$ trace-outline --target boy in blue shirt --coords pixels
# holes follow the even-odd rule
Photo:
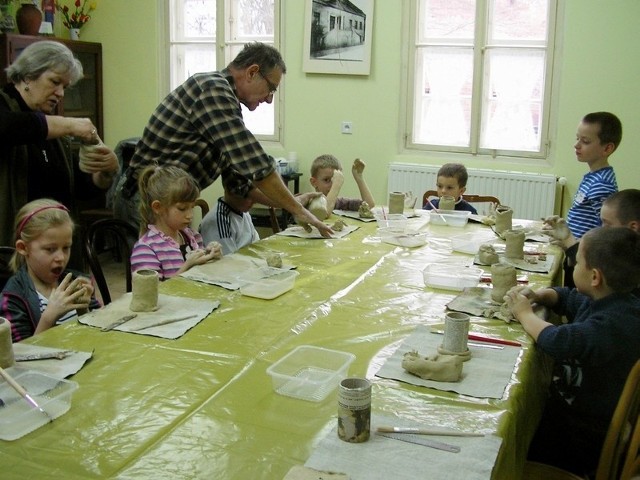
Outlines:
[[[609,165],[608,160],[620,143],[622,135],[622,126],[620,120],[614,114],[607,112],[594,112],[586,115],[579,124],[576,136],[577,140],[574,146],[577,160],[588,165],[589,171],[583,178],[574,197],[573,203],[569,210],[567,218],[567,224],[571,232],[576,239],[580,239],[587,231],[601,225],[600,212],[603,201],[618,190],[614,169]]]
[[[455,200],[455,210],[462,211],[469,211],[473,214],[477,214],[477,210],[470,204],[461,197],[465,191],[468,178],[468,174],[466,168],[463,164],[455,163],[447,163],[440,168],[437,175],[437,188],[438,198],[430,201],[437,210],[439,207],[440,198],[444,196],[452,196]],[[423,207],[424,210],[432,210],[432,206],[428,201]]]
[[[538,348],[555,359],[554,373],[545,410],[529,449],[528,459],[556,466],[583,476],[595,472],[607,430],[629,372],[640,357],[640,299],[631,293],[640,281],[640,235],[626,227],[600,227],[587,232],[580,241],[573,276],[576,288],[558,287],[542,289],[534,292],[527,288],[516,287],[509,291],[505,299],[513,314],[535,341]],[[568,323],[556,326],[536,316],[531,308],[533,303],[549,307],[557,314],[566,316]]]

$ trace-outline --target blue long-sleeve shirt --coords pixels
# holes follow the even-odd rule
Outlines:
[[[610,420],[629,372],[640,356],[640,299],[632,294],[612,294],[599,300],[594,300],[573,289],[556,287],[560,299],[553,309],[556,313],[567,316],[569,323],[545,328],[540,334],[537,341],[538,348],[553,357],[556,361],[554,384],[556,390],[579,416],[597,418],[606,424]]]

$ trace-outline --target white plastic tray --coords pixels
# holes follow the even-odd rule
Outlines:
[[[259,279],[254,282],[250,282],[240,287],[240,292],[244,295],[267,300],[274,299],[292,289],[295,283],[295,279],[300,274],[294,270],[288,270],[270,277]]]
[[[464,227],[468,222],[471,211],[441,210],[437,212],[433,210],[429,211],[430,217],[430,223],[434,225],[439,225],[455,227]]]
[[[452,265],[448,265],[430,264],[423,270],[423,274],[425,285],[429,287],[448,290],[461,291],[468,287],[477,287],[483,270],[475,267],[463,267]]]

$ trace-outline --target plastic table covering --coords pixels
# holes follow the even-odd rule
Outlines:
[[[273,300],[254,299],[222,288],[176,277],[160,285],[161,292],[185,297],[185,310],[189,310],[189,298],[220,299],[220,307],[181,338],[172,340],[115,331],[105,332],[73,321],[26,340],[33,344],[95,352],[93,357],[72,379],[80,383],[68,414],[14,442],[0,442],[0,467],[4,479],[41,478],[155,478],[281,479],[293,465],[304,463],[319,440],[335,425],[337,408],[335,391],[322,402],[310,402],[276,394],[265,369],[297,346],[307,344],[354,353],[357,358],[348,371],[353,376],[365,376],[373,381],[373,413],[407,417],[442,426],[497,434],[504,439],[491,477],[499,480],[518,478],[542,408],[550,374],[550,363],[535,349],[519,324],[472,316],[471,330],[522,342],[523,348],[502,399],[475,398],[375,377],[376,371],[418,324],[443,324],[445,305],[458,293],[424,287],[422,272],[424,265],[443,255],[463,255],[446,250],[447,237],[489,228],[479,224],[468,224],[464,229],[424,224],[423,228],[433,241],[422,247],[409,249],[383,243],[376,235],[376,223],[356,223],[360,228],[343,239],[308,240],[274,235],[240,251],[257,257],[280,251],[300,272],[293,290]],[[529,274],[529,283],[535,288],[551,284],[560,268],[561,250],[546,245],[542,248],[557,254],[552,274]]]

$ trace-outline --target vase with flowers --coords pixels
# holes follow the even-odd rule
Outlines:
[[[98,3],[94,0],[75,0],[74,2],[75,10],[73,11],[66,5],[61,4],[58,0],[55,3],[55,7],[57,11],[61,12],[63,19],[63,25],[70,30],[70,38],[73,40],[79,40],[80,30],[88,21],[91,17],[88,13],[96,9]]]

